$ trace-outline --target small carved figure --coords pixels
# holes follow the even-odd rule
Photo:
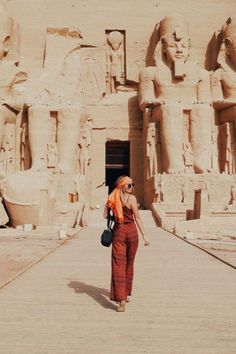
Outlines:
[[[91,119],[89,118],[86,122],[84,127],[83,128],[79,143],[79,158],[80,174],[83,175],[87,175],[88,167],[90,163],[91,159],[91,154],[92,130]]]
[[[157,165],[157,146],[158,140],[156,128],[155,123],[149,123],[149,125],[147,131],[147,150],[148,170],[148,177],[151,177],[157,174],[158,170]]]
[[[54,168],[57,164],[57,151],[55,143],[50,143],[48,144],[47,161],[47,167],[50,168]]]
[[[154,179],[154,203],[159,203],[163,202],[163,193],[162,188],[161,175],[159,175],[155,178]]]
[[[122,34],[118,31],[111,31],[108,36],[107,39],[109,46],[107,53],[107,80],[108,92],[112,93],[116,93],[117,86],[120,84],[124,84],[125,73],[124,70],[124,52],[122,48],[123,38]]]
[[[182,188],[182,203],[187,204],[188,202],[189,196],[188,185],[185,183],[183,183]]]
[[[226,146],[225,161],[225,165],[224,172],[231,175],[232,173],[232,158],[233,160],[232,151],[232,145],[231,140],[230,127],[228,123],[226,126]]]
[[[183,149],[183,153],[184,163],[186,167],[186,171],[189,173],[190,172],[192,172],[193,160],[193,154],[191,144],[192,143],[188,142],[184,144]]]
[[[229,203],[235,206],[236,204],[236,186],[234,185],[232,185],[231,190],[231,203]]]
[[[213,129],[212,131],[211,136],[211,168],[212,172],[217,172],[219,171],[218,160],[218,155],[217,142],[217,138],[216,133]]]

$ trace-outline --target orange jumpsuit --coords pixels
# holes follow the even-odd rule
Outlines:
[[[136,225],[134,222],[133,213],[128,207],[124,206],[123,207],[124,222],[120,223],[116,223],[113,230],[112,253],[112,275],[111,284],[110,299],[119,302],[127,299],[127,296],[130,296],[132,291],[133,276],[134,270],[134,261],[136,253],[138,246],[138,234]]]

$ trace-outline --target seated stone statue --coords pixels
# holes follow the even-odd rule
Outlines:
[[[218,62],[220,66],[212,75],[211,81],[212,87],[213,101],[213,105],[216,110],[219,111],[219,119],[220,123],[236,121],[236,14],[229,18],[223,26],[220,34],[221,38],[221,46],[218,58]]]
[[[210,81],[208,72],[200,68],[197,63],[190,60],[190,41],[187,22],[179,13],[166,17],[161,21],[159,26],[161,44],[162,58],[157,62],[156,66],[148,67],[142,70],[140,74],[140,107],[144,112],[146,108],[152,108],[152,120],[160,122],[162,164],[163,172],[170,173],[181,173],[185,170],[183,154],[183,147],[185,143],[190,143],[193,154],[193,168],[196,173],[200,173],[207,172],[210,168],[211,124],[212,126],[212,109],[210,106],[211,97],[210,90]],[[187,114],[188,118],[188,140],[184,141],[183,117]]]
[[[47,169],[47,163],[48,145],[50,138],[50,112],[57,112],[56,134],[57,152],[57,171],[61,173],[74,173],[77,147],[79,142],[81,120],[86,120],[85,111],[82,101],[82,92],[80,76],[80,55],[79,51],[80,47],[81,35],[80,30],[67,28],[67,33],[63,33],[66,37],[68,53],[65,57],[60,70],[55,73],[47,75],[43,74],[39,81],[36,83],[34,92],[28,97],[28,101],[29,108],[28,112],[29,118],[29,138],[32,164],[31,169],[36,170]]]
[[[8,60],[8,55],[12,42],[13,33],[14,27],[14,23],[13,19],[8,16],[2,4],[1,3],[0,10],[0,32],[1,36],[0,45],[0,149],[2,148],[4,133],[4,127],[7,122],[11,123],[15,123],[17,115],[21,110],[23,106],[24,102],[24,84],[27,78],[27,73],[19,66],[18,61],[14,60]]]

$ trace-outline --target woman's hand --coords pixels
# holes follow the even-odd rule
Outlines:
[[[148,241],[145,237],[144,240],[144,246],[149,246],[150,244],[149,239]]]

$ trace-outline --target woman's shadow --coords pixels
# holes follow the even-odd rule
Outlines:
[[[108,290],[90,285],[83,282],[77,281],[71,281],[68,285],[68,287],[72,288],[76,294],[86,294],[89,296],[105,308],[112,309],[116,309],[116,306],[109,301],[106,297],[109,297],[109,293]]]

